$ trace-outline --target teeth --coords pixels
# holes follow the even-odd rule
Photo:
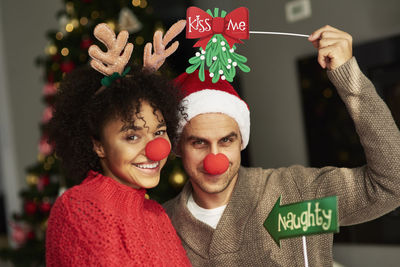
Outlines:
[[[160,162],[153,162],[155,163],[147,164],[133,164],[137,167],[144,169],[150,169],[158,167],[159,163]]]

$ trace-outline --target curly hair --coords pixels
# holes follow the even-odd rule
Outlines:
[[[102,130],[107,122],[114,119],[119,119],[128,123],[133,123],[132,118],[140,112],[141,102],[146,100],[153,108],[155,113],[158,109],[163,116],[167,126],[167,132],[171,141],[176,140],[176,130],[178,123],[177,111],[179,110],[179,92],[170,80],[160,75],[143,70],[136,66],[131,66],[132,68],[128,75],[115,81],[103,91],[96,93],[101,86],[100,82],[103,76],[88,66],[83,66],[66,75],[55,98],[54,115],[47,127],[50,143],[54,144],[57,157],[61,159],[62,165],[69,177],[78,180],[83,180],[89,170],[102,171],[100,161],[93,149],[93,140],[101,140]]]

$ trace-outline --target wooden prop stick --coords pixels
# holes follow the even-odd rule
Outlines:
[[[281,35],[292,36],[303,37],[308,38],[309,36],[310,35],[302,34],[293,33],[277,32],[272,32],[256,31],[249,31],[249,33],[254,34],[258,34],[275,35]]]

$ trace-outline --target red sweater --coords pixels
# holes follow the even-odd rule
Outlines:
[[[50,214],[46,236],[46,266],[181,266],[191,266],[189,261],[174,228],[162,207],[154,201],[145,199],[145,189],[134,189],[95,172],[90,171],[88,176],[81,184],[70,189],[57,199]]]

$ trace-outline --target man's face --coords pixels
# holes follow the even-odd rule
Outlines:
[[[209,113],[199,115],[191,119],[186,125],[181,136],[179,146],[179,151],[182,157],[184,167],[190,178],[194,191],[194,197],[212,197],[216,194],[226,194],[230,195],[234,187],[237,177],[241,159],[240,155],[241,147],[241,137],[238,125],[234,119],[224,114],[218,113]],[[203,167],[203,159],[210,153],[216,154],[221,153],[226,155],[229,160],[229,167],[227,171],[218,175],[212,175],[207,173]]]

